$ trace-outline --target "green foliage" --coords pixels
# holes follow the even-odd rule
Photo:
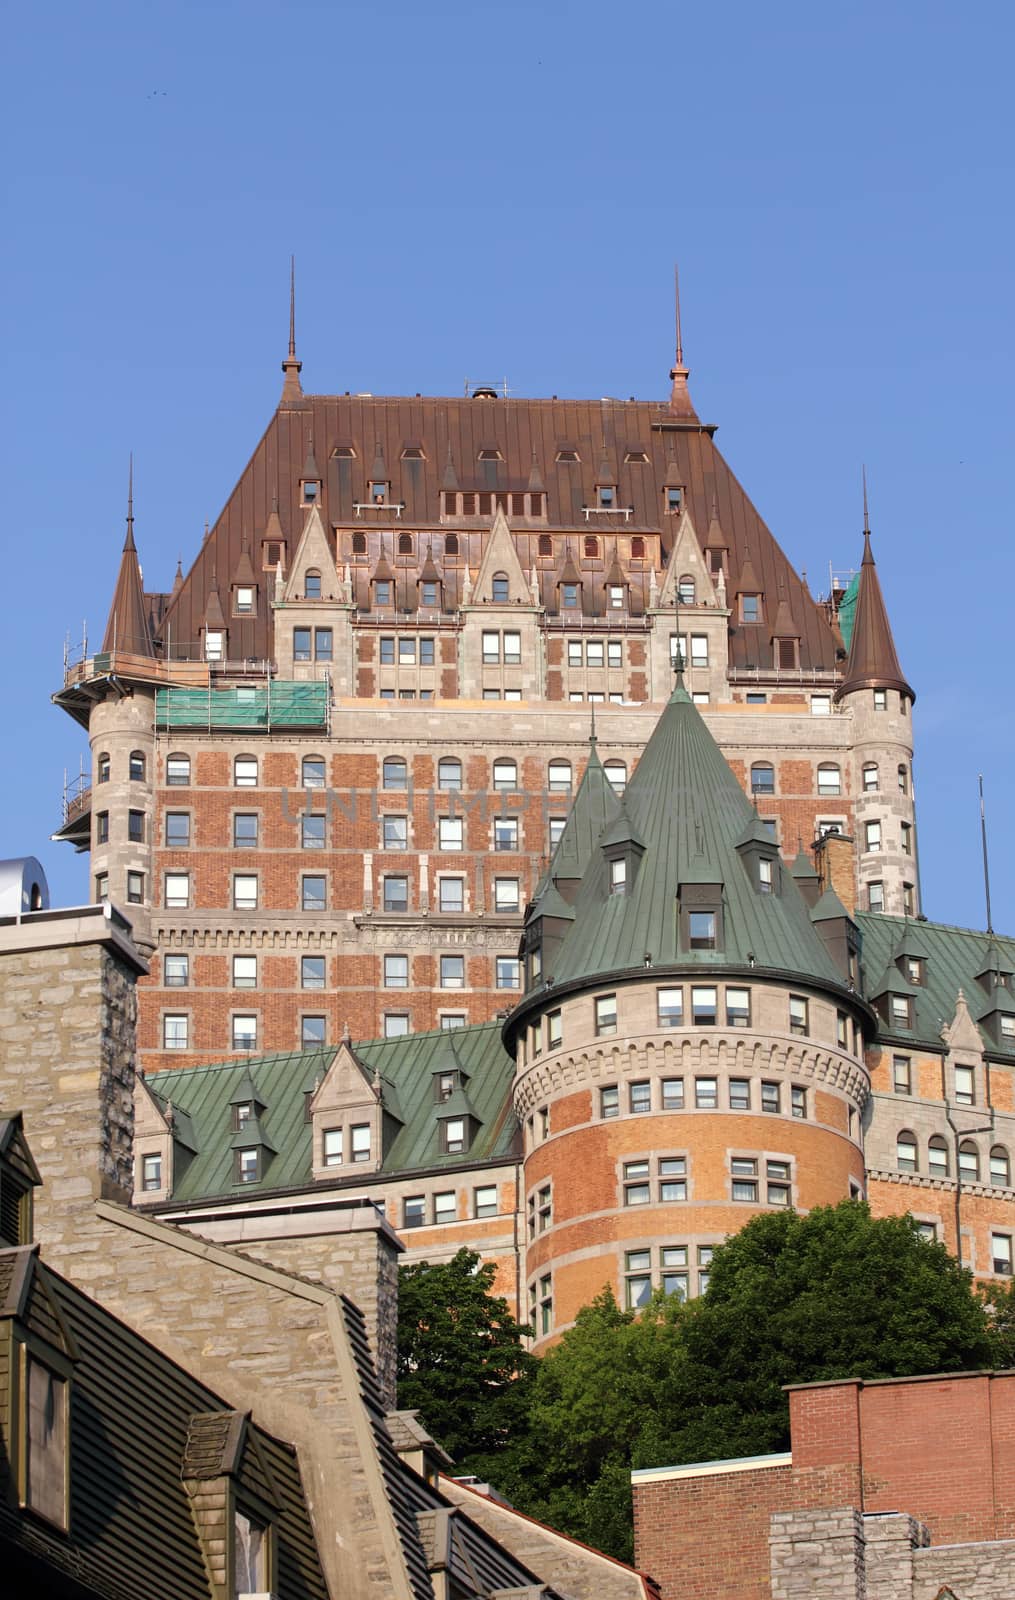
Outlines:
[[[1010,1281],[1006,1286],[992,1285],[981,1291],[987,1309],[993,1353],[992,1365],[997,1368],[1015,1368],[1015,1281]]]
[[[632,1556],[629,1470],[633,1468],[768,1453],[788,1445],[788,1404],[782,1385],[843,1377],[885,1377],[995,1365],[1002,1346],[969,1277],[940,1245],[922,1241],[911,1218],[872,1219],[866,1205],[848,1202],[801,1216],[789,1211],[758,1216],[715,1253],[708,1295],[686,1306],[657,1297],[639,1317],[619,1309],[610,1290],[604,1291],[541,1361],[529,1395],[526,1426],[496,1461],[481,1465],[519,1509],[625,1560]]]
[[[404,1269],[400,1274],[397,1358],[398,1404],[402,1409],[418,1409],[424,1426],[454,1459],[459,1472],[472,1471],[471,1460],[478,1452],[493,1458],[509,1438],[524,1432],[529,1383],[536,1363],[520,1342],[529,1330],[515,1321],[506,1302],[490,1293],[496,1269],[490,1264],[481,1265],[477,1253],[462,1248],[449,1263],[432,1265],[424,1262]]]

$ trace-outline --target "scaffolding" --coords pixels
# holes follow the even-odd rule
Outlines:
[[[269,680],[264,686],[244,685],[201,689],[159,688],[156,692],[156,732],[180,729],[270,731],[274,728],[308,728],[328,730],[330,726],[330,686],[327,680],[304,682]]]

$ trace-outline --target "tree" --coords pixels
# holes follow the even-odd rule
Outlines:
[[[788,1446],[788,1403],[782,1385],[823,1379],[891,1377],[995,1365],[1003,1344],[970,1280],[942,1245],[923,1241],[910,1217],[873,1219],[866,1205],[850,1201],[801,1215],[789,1211],[760,1215],[715,1252],[708,1294],[686,1306],[658,1296],[640,1316],[619,1310],[610,1290],[600,1295],[541,1361],[528,1398],[527,1429],[516,1435],[496,1466],[495,1480],[518,1508],[626,1560],[631,1558],[629,1469],[773,1452]]]
[[[459,1471],[472,1471],[471,1459],[480,1454],[494,1459],[510,1437],[524,1429],[528,1389],[536,1362],[520,1342],[529,1330],[515,1321],[505,1300],[490,1294],[496,1270],[492,1264],[481,1265],[477,1253],[463,1247],[449,1263],[431,1265],[425,1262],[405,1268],[400,1274],[397,1355],[398,1403],[402,1409],[418,1408],[422,1422],[434,1438],[454,1458]]]

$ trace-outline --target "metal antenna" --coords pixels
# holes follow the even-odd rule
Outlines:
[[[984,783],[982,774],[978,777],[979,793],[981,833],[986,910],[986,920],[988,937],[993,935],[990,889],[987,835],[985,816],[984,789]]]
[[[679,269],[675,262],[674,269],[675,308],[676,338],[676,366],[683,366],[683,359],[679,279]]]
[[[294,359],[296,354],[295,339],[295,257],[291,254],[290,283],[290,307],[289,330],[289,358]]]

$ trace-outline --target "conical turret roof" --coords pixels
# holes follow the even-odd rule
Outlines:
[[[864,548],[847,662],[842,683],[837,692],[837,698],[864,688],[894,688],[914,699],[913,690],[903,676],[896,651],[885,604],[871,548],[870,531],[864,528]]]
[[[104,653],[114,650],[142,656],[152,656],[154,651],[139,561],[134,540],[133,524],[132,463],[131,461],[128,495],[127,526],[121,561],[102,645]]]
[[[620,803],[598,755],[595,736],[590,739],[589,758],[566,821],[544,877],[536,892],[533,904],[537,904],[556,881],[573,882],[581,879],[603,833],[620,815]]]
[[[808,907],[789,874],[784,875],[779,894],[760,893],[736,846],[753,828],[754,810],[679,679],[625,791],[625,807],[644,852],[623,894],[611,893],[606,856],[598,848],[589,859],[575,905],[575,919],[553,963],[556,983],[626,970],[644,964],[644,952],[651,952],[653,965],[767,966],[841,986],[841,976],[811,923]],[[682,886],[693,882],[722,884],[723,936],[719,950],[682,949],[677,898]]]

